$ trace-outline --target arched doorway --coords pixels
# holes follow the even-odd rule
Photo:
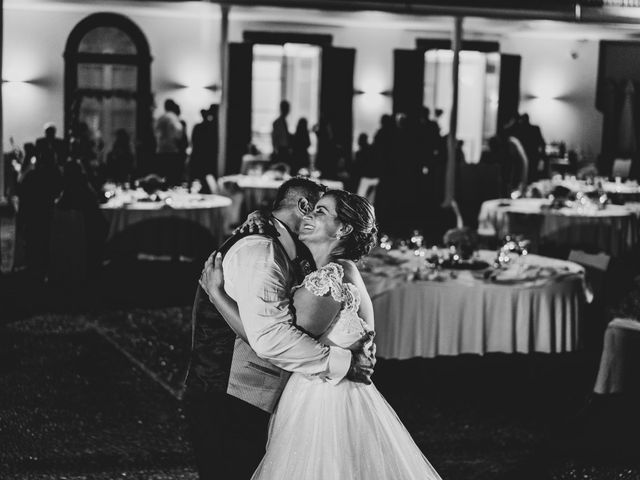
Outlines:
[[[150,68],[151,58],[148,42],[139,27],[125,16],[113,13],[95,13],[80,21],[69,35],[64,53],[65,63],[65,138],[90,135],[94,151],[87,153],[102,161],[111,147],[118,130],[126,130],[137,159],[137,171],[141,170],[154,150],[151,117],[152,100],[150,84]]]

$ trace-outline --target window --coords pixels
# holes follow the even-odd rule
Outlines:
[[[139,157],[150,152],[151,125],[150,62],[149,48],[143,34],[134,23],[124,16],[108,13],[99,13],[87,17],[76,26],[69,36],[65,53],[65,134],[78,135],[81,131],[90,136],[94,147],[92,155],[100,161],[104,161],[107,153],[112,148],[116,130],[124,129],[130,138],[132,147]]]
[[[291,110],[288,119],[288,128],[292,135],[300,118],[306,118],[310,127],[316,124],[319,118],[319,97],[320,75],[321,47],[307,44],[285,43],[284,45],[262,44],[254,44],[253,50],[252,105],[252,143],[264,154],[272,151],[271,137],[272,123],[279,115],[279,105],[282,99],[290,102]],[[311,135],[310,154],[315,152],[315,136]]]
[[[500,55],[496,52],[463,51],[460,52],[459,75],[459,92],[457,137],[464,142],[463,149],[467,163],[475,163],[479,160],[484,142],[496,134],[499,92],[500,68]],[[443,113],[439,120],[443,135],[449,130],[450,106],[452,95],[452,87],[451,83],[453,63],[453,54],[451,50],[435,49],[425,51],[424,102],[433,112],[437,109],[441,109]]]

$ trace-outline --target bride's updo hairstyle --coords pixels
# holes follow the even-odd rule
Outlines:
[[[324,196],[332,196],[335,200],[337,217],[340,222],[346,225],[350,225],[353,230],[348,234],[343,237],[339,245],[333,253],[334,257],[357,261],[363,256],[367,254],[375,246],[377,239],[377,228],[374,208],[368,200],[358,195],[342,190],[328,190]]]

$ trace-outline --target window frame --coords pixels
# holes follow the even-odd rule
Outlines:
[[[64,136],[67,141],[75,126],[74,120],[79,112],[73,111],[79,107],[79,101],[85,89],[78,89],[78,66],[83,63],[135,65],[137,69],[137,90],[133,95],[136,100],[136,121],[137,143],[135,147],[136,153],[147,152],[152,147],[151,114],[152,99],[150,73],[151,57],[148,41],[138,26],[126,16],[114,13],[103,12],[90,15],[79,22],[69,34],[63,55],[65,63],[64,86]],[[99,27],[111,27],[119,29],[129,37],[135,46],[137,54],[92,53],[79,51],[80,44],[87,33]],[[113,93],[118,91],[108,90]]]

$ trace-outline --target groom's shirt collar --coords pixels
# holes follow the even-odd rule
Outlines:
[[[282,245],[288,256],[290,260],[294,260],[297,256],[297,250],[295,241],[292,236],[292,233],[287,227],[284,223],[275,217],[272,217],[272,223],[279,235],[278,239]]]

